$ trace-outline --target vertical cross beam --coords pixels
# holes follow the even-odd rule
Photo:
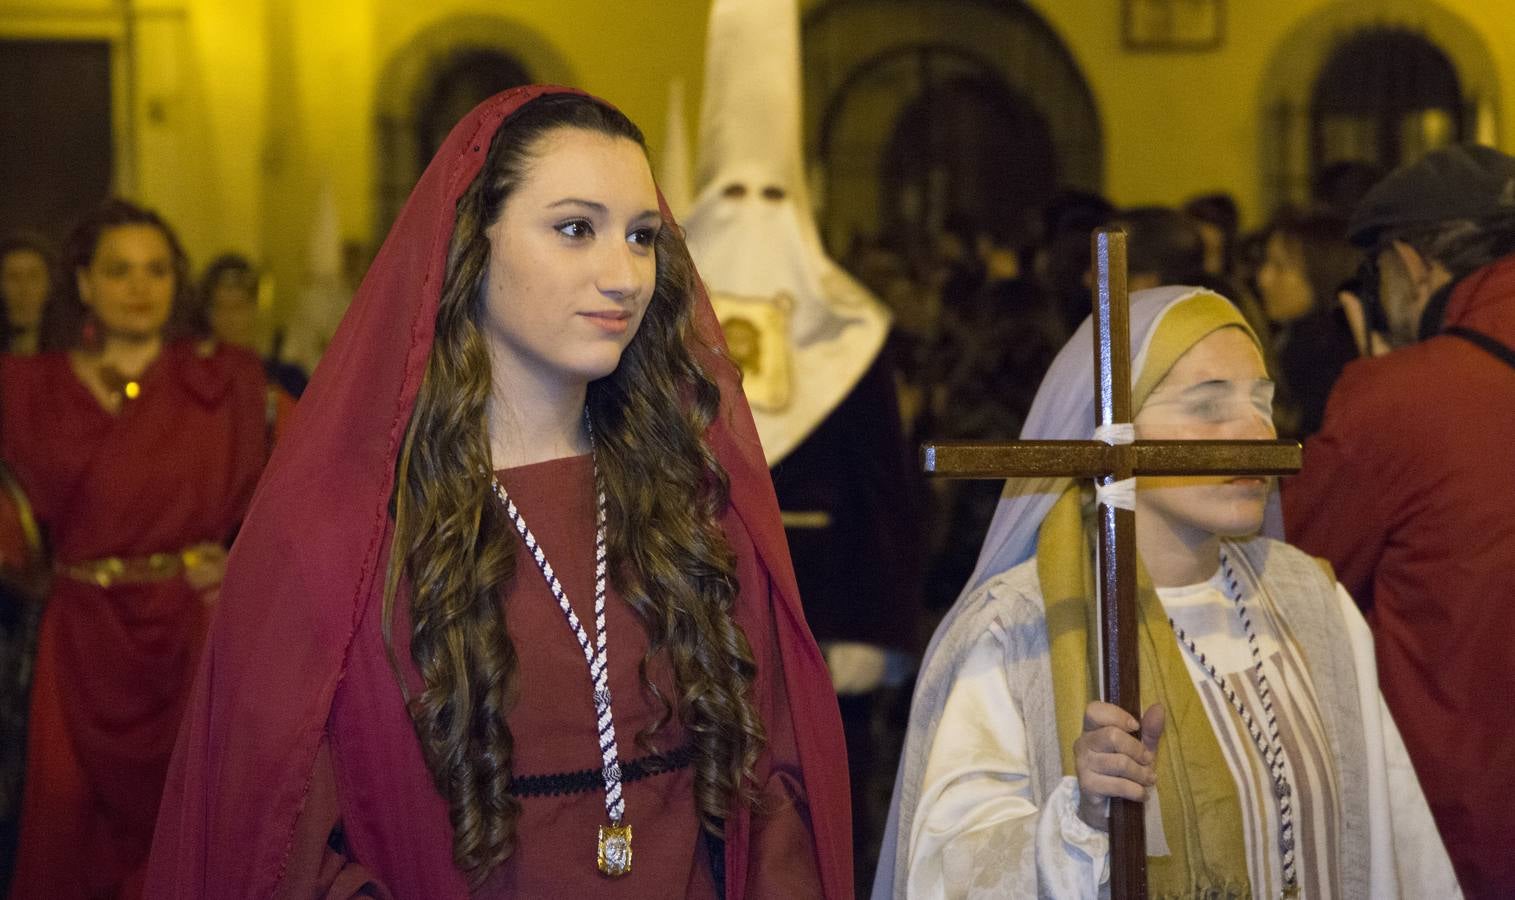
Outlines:
[[[1106,701],[1118,705],[1141,721],[1136,641],[1137,631],[1134,512],[1099,503],[1097,513],[1097,577],[1100,597],[1101,667],[1102,693]],[[1092,237],[1097,284],[1094,308],[1097,425],[1106,426],[1132,422],[1130,336],[1125,233],[1117,228],[1100,228]],[[1146,898],[1146,852],[1142,805],[1130,800],[1111,800],[1110,818],[1112,898]],[[1097,476],[1097,483],[1106,486],[1134,476],[1134,448],[1117,444],[1112,450],[1110,471]]]

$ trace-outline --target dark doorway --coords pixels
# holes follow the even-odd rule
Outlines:
[[[920,241],[951,225],[1018,233],[1029,214],[1062,186],[1099,192],[1103,179],[1101,128],[1092,95],[1075,61],[1056,33],[1021,0],[828,0],[805,16],[803,40],[808,154],[815,161],[821,231],[832,252],[844,254],[855,238],[904,228],[887,236]]]
[[[531,83],[531,78],[523,66],[508,55],[489,49],[460,50],[442,67],[422,101],[416,117],[416,135],[420,159],[430,160],[457,122],[482,101],[506,89]]]
[[[1018,234],[1023,228],[1025,211],[1035,209],[1050,199],[1059,181],[1055,150],[1045,117],[1028,101],[991,73],[966,74],[930,87],[902,110],[884,152],[882,191],[885,231],[923,240],[949,223],[964,222],[1002,234]],[[917,61],[923,69],[935,68],[929,55]]]
[[[375,234],[386,235],[424,170],[455,125],[476,105],[498,92],[535,81],[530,71],[513,55],[496,48],[475,43],[460,43],[453,31],[468,26],[451,23],[442,39],[408,50],[392,60],[380,85],[385,93],[376,123],[378,202],[376,206]]]
[[[1405,28],[1371,27],[1347,36],[1329,57],[1315,83],[1310,110],[1311,161],[1315,171],[1337,162],[1359,160],[1389,171],[1442,146],[1470,139],[1473,115],[1462,92],[1457,72],[1449,57],[1425,36]]]
[[[102,41],[58,41],[0,40],[0,161],[0,233],[26,228],[60,241],[78,220],[107,196],[112,186],[113,149],[110,45]]]

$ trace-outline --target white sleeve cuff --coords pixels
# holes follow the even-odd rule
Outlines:
[[[1044,804],[1037,825],[1037,863],[1041,883],[1051,889],[1051,896],[1096,897],[1109,877],[1109,837],[1106,832],[1092,827],[1078,816],[1080,793],[1076,776],[1065,775]]]

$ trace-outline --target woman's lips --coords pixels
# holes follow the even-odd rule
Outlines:
[[[1226,484],[1252,490],[1260,490],[1266,488],[1268,483],[1268,479],[1261,476],[1241,476],[1226,480]]]
[[[631,314],[626,311],[618,310],[614,311],[594,312],[579,313],[579,314],[607,333],[616,335],[623,334],[629,329]]]

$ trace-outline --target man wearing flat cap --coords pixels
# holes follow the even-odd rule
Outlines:
[[[1509,805],[1515,794],[1515,734],[1506,706],[1515,695],[1515,159],[1485,146],[1447,147],[1391,174],[1366,195],[1352,219],[1349,237],[1368,252],[1392,352],[1348,364],[1328,400],[1323,427],[1305,446],[1303,470],[1284,485],[1284,510],[1289,540],[1330,562],[1373,626],[1382,694],[1399,727],[1467,897],[1515,898],[1515,850]]]

